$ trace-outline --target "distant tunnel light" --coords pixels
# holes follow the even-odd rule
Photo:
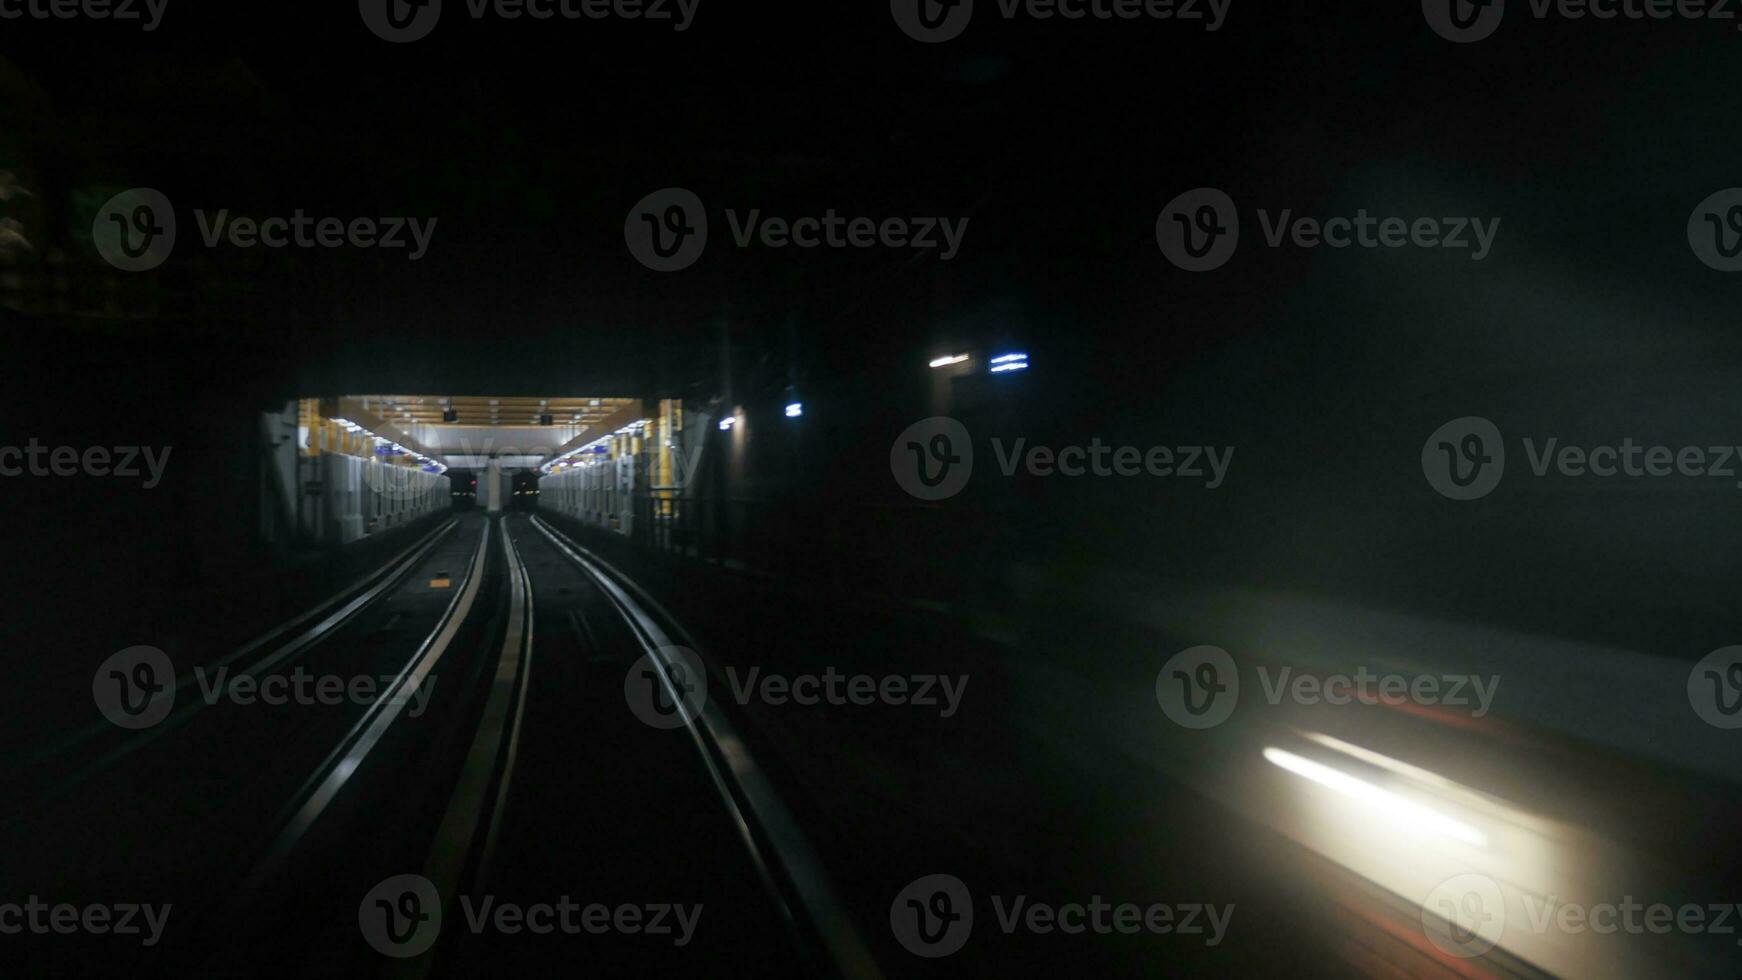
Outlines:
[[[956,354],[935,359],[930,362],[929,367],[936,369],[951,366],[965,362],[970,359],[970,355],[966,354]]]
[[[737,421],[737,417],[734,415],[723,417],[719,423],[719,429],[722,431],[730,431],[735,425]]]
[[[1025,370],[1029,367],[1027,353],[1009,353],[994,357],[991,361],[991,373],[1007,373]]]
[[[785,405],[785,414],[787,418],[798,418],[803,416],[804,412],[804,407],[802,403],[796,402]]]
[[[1483,847],[1487,846],[1487,837],[1479,831],[1431,808],[1332,767],[1274,747],[1267,747],[1262,751],[1266,760],[1285,770],[1324,786],[1364,804],[1374,814],[1398,826],[1427,829],[1474,846]]]

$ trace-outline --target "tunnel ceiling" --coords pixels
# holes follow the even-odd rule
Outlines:
[[[597,425],[636,401],[627,397],[512,397],[413,395],[349,395],[388,420],[428,427],[487,427],[540,425],[542,415],[550,415],[554,424],[589,426]],[[450,422],[444,416],[451,409],[457,418]]]
[[[480,468],[493,458],[514,469],[533,466],[566,448],[607,434],[641,417],[643,403],[640,399],[598,396],[563,397],[428,395],[355,395],[323,400],[323,411],[331,417],[353,422],[372,433],[429,454],[456,469]]]
[[[1273,30],[1232,32],[1212,46],[1191,33],[1084,24],[1019,30],[990,22],[953,45],[916,45],[891,26],[887,5],[840,5],[838,30],[868,46],[779,45],[777,57],[748,57],[794,29],[782,5],[741,5],[678,41],[660,30],[595,32],[503,24],[481,34],[456,28],[393,51],[359,26],[355,5],[311,5],[274,25],[275,46],[238,43],[259,35],[255,5],[233,4],[143,44],[64,31],[0,57],[0,162],[41,205],[16,210],[39,251],[89,256],[90,213],[114,189],[153,186],[174,201],[186,227],[175,258],[150,274],[81,278],[47,267],[10,306],[32,346],[19,362],[75,365],[96,392],[120,379],[178,390],[220,384],[261,398],[361,391],[600,392],[669,397],[719,376],[721,323],[731,323],[734,365],[798,361],[810,378],[884,375],[929,353],[940,335],[1019,339],[1040,355],[1051,345],[1075,356],[1085,383],[1146,392],[1177,359],[1250,332],[1307,271],[1241,262],[1210,284],[1167,276],[1153,247],[1156,210],[1180,190],[1223,179],[1243,204],[1316,213],[1382,197],[1459,199],[1483,173],[1482,207],[1538,229],[1551,267],[1568,266],[1550,246],[1560,241],[1603,299],[1638,243],[1612,233],[1613,216],[1663,206],[1661,180],[1614,181],[1582,171],[1545,183],[1534,169],[1555,146],[1591,147],[1644,175],[1678,159],[1712,161],[1687,184],[1720,186],[1734,128],[1707,97],[1714,82],[1667,70],[1725,41],[1612,30],[1556,53],[1567,72],[1625,52],[1637,71],[1607,73],[1552,99],[1540,90],[1541,48],[1529,44],[1485,46],[1486,86],[1446,92],[1445,70],[1464,56],[1417,28],[1414,41],[1377,48],[1367,41],[1376,18],[1419,19],[1412,10],[1276,5]],[[969,216],[968,246],[946,264],[887,250],[807,251],[736,244],[732,218],[818,216],[830,210],[853,217]],[[201,245],[195,213],[439,220],[423,258],[358,249],[306,249],[293,256]],[[706,256],[681,274],[654,274],[624,248],[625,215],[650,191],[681,185],[705,200],[714,228]],[[1405,325],[1429,309],[1481,324],[1488,312],[1413,294],[1418,277],[1399,268],[1374,285],[1334,279],[1306,308],[1342,294],[1397,299]],[[1661,274],[1637,285],[1657,319],[1674,319],[1698,274],[1671,233]],[[1259,134],[1201,161],[1180,148],[1198,134],[1236,129]],[[1484,124],[1496,99],[1551,147]],[[1336,318],[1282,341],[1285,362],[1339,326]],[[1613,140],[1620,119],[1642,138]]]

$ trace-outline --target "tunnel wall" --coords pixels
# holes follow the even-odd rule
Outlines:
[[[565,515],[585,524],[630,534],[634,519],[635,459],[625,456],[572,469],[542,477],[539,482],[539,507]]]
[[[314,510],[319,520],[318,536],[327,542],[344,544],[359,540],[366,534],[401,526],[452,506],[447,476],[345,455],[327,454],[321,456],[320,506]]]

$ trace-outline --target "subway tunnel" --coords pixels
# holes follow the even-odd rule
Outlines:
[[[1734,601],[1742,447],[1735,314],[1742,250],[1730,26],[1659,4],[1579,18],[1564,5],[1433,3],[1366,9],[1115,2],[854,4],[826,16],[681,3],[376,3],[300,11],[0,1],[0,490],[8,519],[0,587],[7,684],[0,686],[0,971],[9,976],[841,976],[1734,977],[1742,960],[1742,621]]]

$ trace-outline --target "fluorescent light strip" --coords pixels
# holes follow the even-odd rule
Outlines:
[[[1262,751],[1266,760],[1285,770],[1320,784],[1367,805],[1388,819],[1408,828],[1425,828],[1471,845],[1482,847],[1487,846],[1487,837],[1479,831],[1424,805],[1329,766],[1274,747],[1267,747]]]

